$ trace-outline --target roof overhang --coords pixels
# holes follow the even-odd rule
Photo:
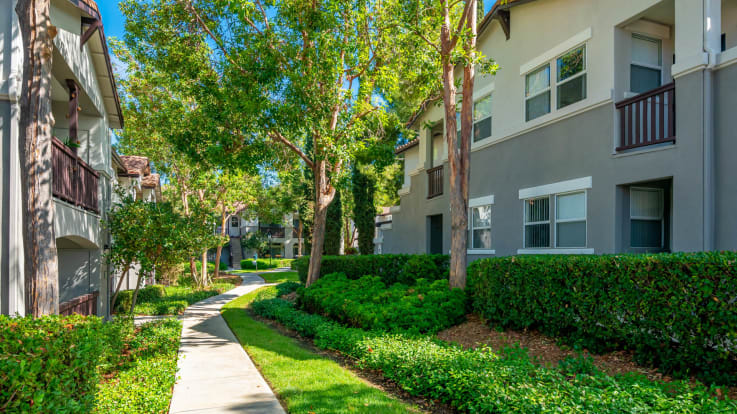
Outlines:
[[[395,154],[399,154],[404,152],[418,145],[419,145],[419,138],[416,138],[411,141],[396,148],[395,150]]]

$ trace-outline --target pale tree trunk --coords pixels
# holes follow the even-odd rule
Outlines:
[[[302,257],[303,251],[303,227],[302,220],[301,216],[299,221],[298,228],[298,256]]]
[[[140,290],[143,278],[143,270],[138,271],[137,282],[136,287],[135,289],[132,298],[130,310],[130,314],[132,315],[134,314],[134,310],[137,300],[137,296]]]
[[[217,279],[219,276],[219,270],[222,251],[222,245],[218,244],[216,250],[216,254],[214,274],[214,278]],[[226,227],[228,216],[226,212],[224,204],[221,213],[221,236],[226,237]],[[233,248],[231,245],[231,249]]]
[[[52,196],[51,131],[54,122],[51,110],[51,77],[53,40],[57,29],[50,23],[49,0],[18,0],[15,11],[18,15],[23,48],[23,73],[20,103],[19,142],[21,168],[22,208],[22,220],[24,251],[25,305],[27,314],[35,317],[58,313],[59,307],[58,276],[58,262],[54,231],[54,208]]]
[[[186,186],[181,179],[180,181],[180,185],[182,193],[181,195],[183,204],[184,214],[189,217],[190,214]],[[195,257],[190,257],[189,260],[190,268],[190,272],[194,283],[197,283],[198,277],[196,269],[195,261]]]
[[[110,307],[111,311],[113,309],[117,299],[119,293],[122,286],[123,281],[128,277],[128,273],[130,269],[131,264],[127,263],[124,267],[125,270],[121,273],[121,276],[116,287],[114,294],[111,300]]]
[[[312,244],[307,281],[306,286],[308,287],[320,277],[321,260],[323,255],[327,210],[335,195],[336,189],[328,183],[326,161],[322,160],[316,163],[315,174],[315,182],[316,198],[315,202]]]
[[[207,256],[207,251],[205,250],[202,254],[201,276],[201,287],[204,287],[208,285],[208,280],[207,263],[208,265]]]
[[[470,142],[472,129],[474,70],[473,63],[464,67],[461,119],[461,138],[457,137],[455,76],[453,63],[450,58],[453,47],[451,39],[451,23],[446,0],[444,12],[444,21],[441,31],[441,41],[443,69],[444,105],[446,120],[446,136],[450,173],[449,180],[450,186],[449,193],[451,212],[451,252],[449,284],[451,288],[465,288],[467,273],[468,211],[468,187],[470,163]],[[473,55],[476,43],[476,0],[469,0],[465,27],[471,31],[472,36],[462,46]]]

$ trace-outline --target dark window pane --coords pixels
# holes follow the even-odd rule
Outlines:
[[[525,226],[525,248],[537,248],[550,247],[550,226],[549,222],[544,224],[528,225]]]
[[[557,93],[557,107],[560,109],[582,100],[586,98],[586,74],[569,81],[562,85],[558,86]]]
[[[583,222],[572,222],[558,223],[556,236],[557,240],[557,247],[586,247],[586,221]]]
[[[635,65],[631,65],[631,91],[637,93],[643,93],[657,88],[661,86],[661,70],[644,67]]]
[[[546,114],[550,113],[550,91],[548,91],[535,97],[531,98],[526,101],[526,120],[529,121],[537,118]]]
[[[480,230],[473,230],[473,240],[472,249],[491,249],[491,230],[487,229]]]
[[[492,117],[487,118],[482,120],[474,124],[474,143],[490,137],[491,135]]]
[[[662,248],[662,221],[658,220],[631,220],[631,247],[646,248]]]

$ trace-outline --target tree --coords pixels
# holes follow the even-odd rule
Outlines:
[[[376,208],[374,199],[375,187],[375,183],[369,175],[365,174],[356,166],[354,166],[352,176],[352,189],[354,201],[353,212],[353,219],[358,230],[359,253],[364,254],[372,254],[374,250],[373,240],[375,231],[375,226]]]
[[[399,73],[390,66],[398,53],[392,34],[396,9],[372,0],[328,0],[308,2],[297,0],[266,2],[266,7],[258,0],[223,0],[215,2],[202,0],[126,0],[122,8],[128,20],[126,42],[138,60],[168,76],[177,86],[177,92],[189,96],[197,110],[208,114],[210,124],[227,135],[203,134],[194,143],[191,139],[179,141],[179,148],[227,148],[238,154],[257,140],[277,143],[297,156],[313,172],[314,204],[311,256],[307,282],[308,286],[319,277],[324,241],[327,210],[336,193],[335,180],[344,174],[352,153],[361,145],[360,139],[367,119],[385,117],[385,104],[375,97],[383,91],[396,89]],[[305,151],[306,141],[312,141],[313,150],[311,155]]]
[[[340,191],[336,191],[334,199],[327,209],[324,242],[324,253],[328,255],[339,255],[342,241],[343,219],[343,212],[341,200],[341,195]]]
[[[477,65],[486,73],[494,73],[497,67],[492,61],[485,58],[476,48],[478,8],[478,0],[466,0],[462,2],[444,0],[440,2],[425,0],[406,0],[408,22],[407,29],[416,35],[414,41],[425,44],[424,54],[441,75],[439,82],[430,82],[426,94],[427,98],[420,107],[424,108],[428,103],[441,97],[443,103],[445,118],[445,133],[450,171],[450,175],[451,239],[450,287],[465,288],[467,263],[468,193],[470,162],[470,147],[473,124],[473,90]],[[460,137],[457,136],[457,67],[461,67],[463,71],[461,79]],[[430,38],[426,35],[429,28],[439,27],[434,37]],[[504,4],[508,0],[498,0]],[[440,96],[436,91],[443,91]]]
[[[37,317],[47,314],[58,313],[59,305],[57,250],[54,235],[54,209],[51,187],[52,178],[51,157],[51,133],[54,122],[51,107],[51,77],[53,41],[58,29],[50,23],[50,0],[18,0],[15,10],[18,16],[23,50],[23,64],[22,87],[19,102],[20,111],[19,130],[19,153],[21,178],[22,230],[24,249],[25,306],[27,314]]]

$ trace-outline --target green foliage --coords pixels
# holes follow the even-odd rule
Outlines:
[[[378,276],[365,276],[353,281],[340,272],[322,277],[308,288],[299,290],[299,303],[301,308],[309,312],[322,314],[340,322],[365,329],[398,332],[433,333],[452,326],[462,321],[466,313],[466,295],[461,289],[450,290],[446,280],[438,280],[432,283],[423,279],[411,280],[415,283],[411,286],[398,283],[387,287]]]
[[[597,352],[619,349],[632,350],[638,363],[657,366],[666,372],[683,377],[695,375],[709,382],[737,384],[737,309],[734,302],[737,297],[737,253],[715,253],[596,256],[527,256],[487,259],[474,262],[469,269],[468,291],[476,313],[502,327],[516,329],[536,329],[574,345]]]
[[[414,284],[410,279],[412,274],[420,278],[432,281],[448,278],[449,256],[445,255],[362,255],[360,256],[326,256],[322,258],[321,276],[333,273],[343,273],[351,279],[357,279],[366,275],[372,275],[379,276],[385,284],[390,285],[398,282],[401,274],[405,284]],[[292,269],[297,270],[301,281],[306,283],[309,261],[309,257],[302,257],[292,261]],[[402,271],[410,260],[418,264],[426,262],[421,256],[425,256],[435,263],[435,268],[429,266],[425,268],[426,273],[413,272],[408,268],[406,273]]]
[[[241,269],[248,270],[253,270],[257,269],[260,270],[271,269],[281,267],[281,259],[272,259],[271,261],[268,259],[257,259],[257,265],[254,265],[253,259],[246,259],[241,261],[240,265]]]
[[[119,369],[113,380],[99,382],[93,413],[124,413],[128,414],[147,413],[166,413],[171,399],[171,390],[176,379],[177,359],[181,329],[181,323],[174,318],[143,324],[138,332],[130,338],[129,345],[130,356]]]
[[[215,263],[213,262],[208,261],[207,266],[207,270],[208,274],[213,274],[215,270]],[[219,266],[219,270],[222,271],[227,271],[228,265],[220,261]],[[195,261],[195,265],[197,270],[201,269],[202,263],[201,261]],[[187,263],[183,263],[180,265],[184,265],[186,264],[187,269],[189,268],[189,264],[187,261]]]
[[[206,288],[197,288],[192,278],[179,278],[179,286],[169,286],[165,287],[158,285],[148,286],[140,290],[134,311],[135,315],[175,315],[183,313],[189,305],[222,293],[235,287],[234,283],[226,282],[217,282]],[[119,313],[127,312],[130,308],[133,294],[132,290],[120,291],[114,310]]]
[[[521,348],[465,350],[430,338],[398,334],[384,334],[346,327],[317,315],[296,310],[293,304],[281,299],[267,299],[252,303],[252,310],[259,315],[276,320],[304,336],[312,338],[318,347],[338,351],[354,360],[360,368],[379,371],[411,395],[444,402],[462,412],[497,413],[515,412],[534,413],[582,412],[613,413],[732,412],[737,409],[737,403],[732,400],[720,401],[712,396],[716,390],[684,382],[663,383],[649,380],[644,376],[633,374],[610,376],[590,367],[586,362],[567,362],[562,370],[538,366]]]
[[[343,211],[341,199],[341,194],[340,190],[336,190],[335,197],[328,207],[327,212],[325,232],[324,251],[325,255],[336,255],[340,254],[341,240],[341,236],[343,228]]]
[[[357,166],[353,168],[352,177],[352,189],[354,201],[353,210],[353,219],[358,231],[358,236],[359,252],[362,254],[372,254],[374,251],[374,245],[373,241],[375,233],[375,224],[376,208],[374,203],[375,181],[369,176],[364,174]]]

